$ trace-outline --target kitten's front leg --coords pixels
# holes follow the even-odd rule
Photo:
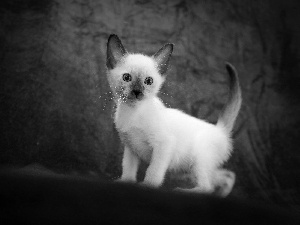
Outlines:
[[[153,148],[152,156],[150,164],[146,172],[145,178],[143,182],[144,185],[157,187],[161,185],[165,176],[167,170],[169,166],[172,154],[171,155],[174,145],[174,141],[176,140],[172,137],[167,137],[169,138],[164,138],[163,141],[162,141]]]
[[[122,175],[120,180],[122,181],[129,182],[136,182],[136,177],[140,160],[130,149],[129,147],[125,145],[124,153],[123,157],[122,166]]]

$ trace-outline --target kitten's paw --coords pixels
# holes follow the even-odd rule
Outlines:
[[[182,192],[192,192],[192,189],[188,188],[182,188],[176,187],[178,188],[174,188],[173,191]]]
[[[218,175],[216,177],[218,178],[216,184],[215,190],[215,194],[221,197],[225,197],[229,195],[231,192],[235,183],[236,177],[235,173],[231,171],[223,169],[218,171]]]
[[[136,180],[132,179],[130,179],[119,177],[121,178],[116,178],[118,179],[114,180],[114,182],[125,183],[136,183]]]
[[[144,182],[140,182],[139,185],[143,187],[152,187],[150,185]]]
[[[189,193],[198,193],[211,194],[212,192],[213,191],[209,191],[205,190],[205,192],[202,188],[198,187],[193,187],[195,188],[175,188],[174,191]]]
[[[118,179],[114,179],[113,182],[123,182],[121,178],[116,178]]]
[[[179,192],[183,192],[187,189],[184,188],[181,188],[177,187],[178,188],[174,188],[173,191]]]
[[[143,187],[150,188],[159,188],[159,185],[154,184],[150,182],[144,181],[142,182],[140,182],[139,185]]]

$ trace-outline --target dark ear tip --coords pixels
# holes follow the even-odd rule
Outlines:
[[[108,42],[109,42],[113,39],[117,40],[115,41],[120,41],[119,37],[115,34],[110,34],[109,39],[108,37]]]
[[[115,37],[119,37],[115,34],[110,34],[109,38]]]
[[[172,43],[168,43],[164,45],[166,46],[165,47],[171,48],[170,49],[171,53],[172,52],[174,47],[174,44]]]

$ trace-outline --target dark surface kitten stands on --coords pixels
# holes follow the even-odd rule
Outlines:
[[[186,224],[236,224],[241,225],[254,224],[300,224],[299,217],[282,209],[269,206],[262,203],[245,201],[229,197],[225,199],[207,195],[179,193],[147,188],[136,185],[118,183],[104,182],[98,179],[90,179],[44,172],[26,172],[18,170],[1,171],[0,176],[1,183],[0,188],[0,224],[118,224]]]

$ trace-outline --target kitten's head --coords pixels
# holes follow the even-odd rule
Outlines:
[[[107,59],[106,63],[108,71],[107,73],[109,84],[115,96],[122,101],[130,104],[156,95],[164,81],[168,66],[168,64],[173,48],[173,44],[166,44],[156,53],[152,57],[140,54],[131,54],[126,51],[117,35],[114,34],[109,37],[107,45]]]

